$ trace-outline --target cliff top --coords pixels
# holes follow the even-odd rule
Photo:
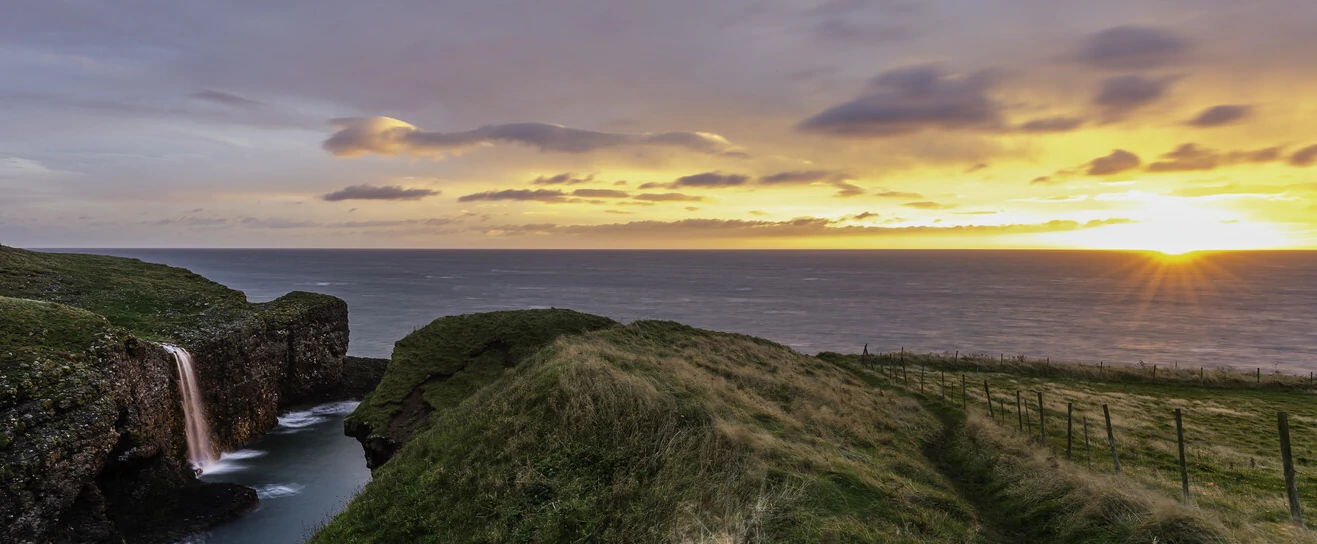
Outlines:
[[[94,255],[39,252],[0,246],[0,296],[55,302],[89,310],[145,339],[183,343],[215,336],[217,331],[244,326],[259,327],[267,324],[277,326],[299,309],[339,299],[330,296],[308,293],[293,293],[271,303],[251,305],[242,292],[226,287],[187,270],[128,258]]]
[[[563,309],[507,311],[462,315],[439,318],[396,342],[388,370],[383,379],[349,418],[349,425],[366,425],[374,434],[389,435],[399,443],[405,442],[415,430],[426,426],[432,413],[455,405],[482,387],[501,376],[506,368],[511,367],[562,335],[579,333],[619,325],[611,319]]]

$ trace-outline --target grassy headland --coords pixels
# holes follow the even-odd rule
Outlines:
[[[184,269],[149,263],[134,259],[96,255],[37,252],[0,246],[0,296],[53,302],[85,309],[105,317],[113,325],[127,329],[143,339],[181,343],[212,338],[224,331],[245,327],[256,329],[282,326],[288,317],[304,309],[337,300],[325,295],[296,292],[266,304],[249,304],[244,294]]]
[[[643,321],[560,336],[536,349],[528,347],[506,367],[462,395],[430,397],[435,412],[352,503],[313,538],[313,542],[1004,542],[1230,542],[1233,534],[1213,517],[1174,504],[1161,490],[1135,482],[1116,481],[1042,456],[1022,441],[929,396],[898,387],[881,374],[846,359],[809,357],[763,339],[701,330],[669,322]],[[437,336],[467,334],[454,321],[409,335],[405,379],[394,383],[422,383],[447,367],[441,350],[419,348],[447,344]],[[532,318],[533,313],[506,312],[498,318],[514,324]],[[579,313],[535,317],[579,319]]]

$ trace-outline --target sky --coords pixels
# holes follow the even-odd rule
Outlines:
[[[683,248],[1120,248],[1179,252],[1202,249],[1317,248],[1317,32],[1317,3],[1310,0],[827,0],[281,1],[13,1],[0,19],[0,244],[24,247]]]

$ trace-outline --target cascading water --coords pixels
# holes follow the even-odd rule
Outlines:
[[[211,445],[211,435],[193,366],[192,358],[189,352],[178,346],[165,344],[162,346],[174,356],[178,370],[180,391],[182,399],[182,407],[185,418],[185,434],[188,450],[189,461],[200,473],[218,460]]]

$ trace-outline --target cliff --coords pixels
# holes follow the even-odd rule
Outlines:
[[[199,483],[186,462],[181,407],[175,362],[157,343],[169,342],[190,350],[217,448],[236,449],[277,424],[279,407],[320,399],[343,389],[344,361],[348,341],[347,306],[341,299],[310,293],[293,293],[266,304],[249,304],[243,294],[181,269],[112,257],[31,252],[0,246],[0,417],[5,423],[0,442],[4,486],[0,494],[1,541],[17,542],[129,540],[135,542],[165,541],[235,515],[255,505],[256,495],[246,487]]]

